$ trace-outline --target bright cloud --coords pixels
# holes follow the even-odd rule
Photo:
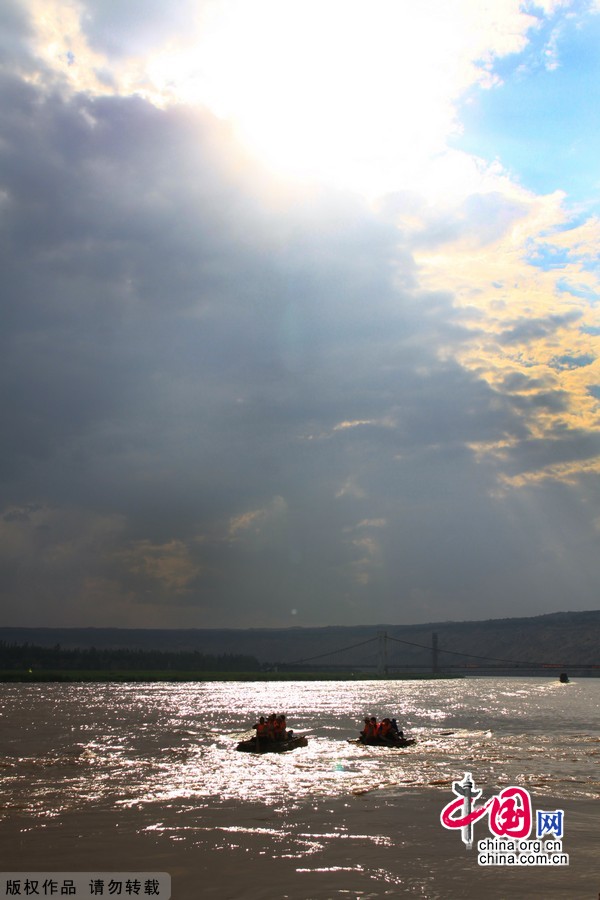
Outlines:
[[[47,65],[59,72],[75,89],[126,94],[134,92],[162,105],[178,101],[206,107],[232,123],[237,135],[262,159],[284,173],[375,194],[409,185],[425,187],[431,180],[430,162],[445,151],[447,138],[460,128],[454,103],[472,86],[492,87],[500,80],[493,72],[494,60],[521,52],[544,19],[566,3],[540,4],[527,13],[516,0],[505,0],[490,7],[473,0],[447,4],[435,0],[409,5],[391,0],[303,0],[262,0],[249,4],[241,0],[222,0],[213,4],[183,3],[176,15],[165,8],[162,18],[153,8],[134,27],[114,6],[114,31],[125,30],[122,39],[108,39],[111,17],[96,4],[82,5],[59,0],[41,4],[30,0],[30,9],[37,31],[36,50]],[[437,193],[455,181],[455,173],[447,171]],[[446,169],[457,160],[449,156]]]

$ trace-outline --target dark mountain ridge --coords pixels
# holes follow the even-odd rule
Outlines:
[[[331,626],[310,628],[192,629],[0,627],[0,642],[71,648],[110,648],[252,655],[263,664],[290,664],[318,666],[374,667],[381,663],[382,652],[389,667],[431,666],[433,633],[437,634],[439,667],[443,670],[458,665],[501,665],[502,661],[559,666],[592,666],[600,664],[600,611],[560,612],[531,617],[455,622],[436,622],[414,625]],[[386,633],[385,650],[378,635]]]

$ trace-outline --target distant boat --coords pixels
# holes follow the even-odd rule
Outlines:
[[[559,679],[560,683],[561,683],[565,684],[570,682],[567,672],[562,672],[564,673],[560,673]]]

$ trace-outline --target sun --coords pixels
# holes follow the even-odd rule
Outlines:
[[[427,11],[419,12],[420,5],[388,0],[305,0],[296,3],[289,0],[231,0],[214,4],[204,17],[199,37],[191,48],[166,50],[155,59],[151,71],[155,81],[170,85],[182,101],[203,104],[231,123],[239,139],[268,166],[290,177],[321,181],[375,195],[401,183],[413,183],[422,176],[423,162],[438,152],[455,123],[451,97],[456,73],[448,72],[448,42],[431,24]]]
[[[170,15],[167,3],[160,33],[149,29],[154,41],[135,43],[115,57],[91,42],[79,5],[55,0],[29,0],[37,33],[36,49],[46,66],[55,68],[74,90],[96,95],[140,96],[162,107],[177,102],[205,108],[227,122],[241,143],[264,164],[287,178],[333,185],[372,197],[397,191],[416,191],[435,203],[477,190],[480,172],[449,146],[448,137],[460,130],[457,101],[474,85],[495,86],[494,59],[522,51],[529,30],[540,23],[534,14],[508,4],[487,5],[473,0],[418,0],[186,0],[186,31],[181,31],[181,17]]]

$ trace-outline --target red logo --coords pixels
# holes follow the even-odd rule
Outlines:
[[[458,799],[449,802],[443,809],[440,816],[442,825],[448,829],[461,829],[461,837],[467,848],[471,849],[473,840],[473,824],[487,815],[490,831],[496,836],[517,839],[527,838],[531,831],[533,818],[531,799],[527,789],[516,787],[508,787],[492,797],[484,805],[477,806],[475,801],[481,796],[481,790],[476,787],[469,772],[465,774],[462,782],[453,782],[453,790]]]

